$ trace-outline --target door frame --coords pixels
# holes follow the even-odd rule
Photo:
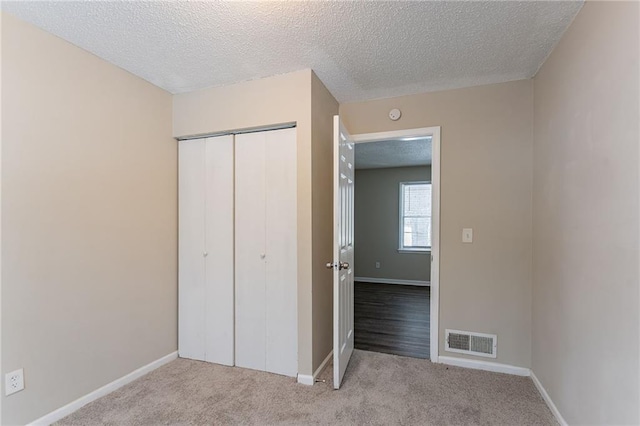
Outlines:
[[[430,295],[430,360],[435,363],[439,363],[439,297],[440,263],[440,156],[441,130],[440,126],[408,129],[401,130],[351,135],[353,140],[356,144],[406,138],[426,137],[430,136],[432,140],[432,159],[431,172],[432,194],[432,226],[433,230],[432,237],[431,260]]]

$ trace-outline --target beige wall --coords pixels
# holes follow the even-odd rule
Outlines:
[[[638,424],[640,403],[639,384],[639,316],[638,225],[640,214],[638,206],[639,128],[639,3],[587,2],[535,78],[534,183],[533,369],[568,424]]]
[[[24,367],[26,390],[2,399],[2,424],[25,424],[149,363],[177,349],[177,146],[171,135],[171,96],[156,87],[72,45],[3,13],[2,18],[2,309],[2,373]]]
[[[333,256],[333,182],[333,117],[338,114],[338,103],[314,73],[312,77],[311,95],[312,127],[312,177],[313,181],[312,196],[313,222],[313,263],[312,267],[313,281],[312,291],[313,295],[312,315],[313,327],[313,372],[317,369],[333,348],[333,274],[331,270],[326,269],[325,264],[331,260]]]
[[[431,168],[427,166],[421,167],[409,167],[356,170],[355,177],[355,273],[356,277],[400,279],[430,281],[430,253],[399,253],[399,223],[400,183],[412,181],[431,181]],[[375,262],[380,262],[380,269],[375,268]]]
[[[292,122],[297,122],[297,146],[298,252],[298,368],[300,374],[311,375],[313,370],[312,309],[312,139],[311,96],[312,73],[311,69],[227,86],[207,89],[173,96],[173,134],[177,137]]]
[[[441,230],[440,295],[440,355],[461,356],[444,351],[444,329],[449,328],[498,334],[497,362],[525,367],[530,367],[531,345],[531,266],[532,114],[532,82],[529,80],[341,105],[340,112],[351,134],[387,131],[441,125]],[[461,232],[464,227],[474,228],[474,244],[461,244]],[[403,117],[394,123],[386,117],[391,108],[401,108]]]

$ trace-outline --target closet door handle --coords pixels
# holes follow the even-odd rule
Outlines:
[[[206,252],[203,252],[203,257],[207,257],[208,256],[208,252],[204,251]]]
[[[260,256],[261,259],[265,259],[266,258],[266,254],[265,253],[261,253]]]

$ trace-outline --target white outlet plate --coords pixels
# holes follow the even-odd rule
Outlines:
[[[5,392],[6,396],[13,394],[20,391],[24,389],[24,373],[23,369],[18,369],[5,375]]]
[[[380,268],[380,262],[375,262],[375,268],[378,269]]]

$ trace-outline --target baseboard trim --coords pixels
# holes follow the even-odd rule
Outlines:
[[[122,377],[111,382],[88,394],[83,396],[68,404],[36,420],[29,424],[34,426],[49,425],[60,420],[76,411],[87,404],[114,391],[123,386],[152,371],[178,358],[178,352],[175,351],[136,370]]]
[[[310,386],[314,385],[314,379],[312,375],[306,375],[298,374],[297,379],[297,383]]]
[[[534,384],[540,393],[543,399],[558,422],[562,426],[568,426],[568,423],[566,422],[556,406],[549,395],[546,390],[532,370],[531,372],[531,378]]]
[[[333,349],[323,361],[319,367],[315,371],[312,375],[304,375],[298,374],[297,378],[297,382],[301,384],[308,385],[314,385],[317,377],[324,369],[333,356]]]
[[[413,280],[397,279],[380,278],[362,277],[355,277],[354,279],[355,281],[371,283],[394,284],[404,285],[425,286],[430,286],[430,281]]]
[[[438,356],[438,362],[449,365],[480,370],[503,373],[521,376],[530,376],[531,373],[530,369],[511,365],[493,362],[468,359],[444,356]]]
[[[327,356],[316,370],[313,375],[314,381],[315,383],[315,380],[320,374],[324,369],[332,358],[333,354],[333,350],[331,350]]]

